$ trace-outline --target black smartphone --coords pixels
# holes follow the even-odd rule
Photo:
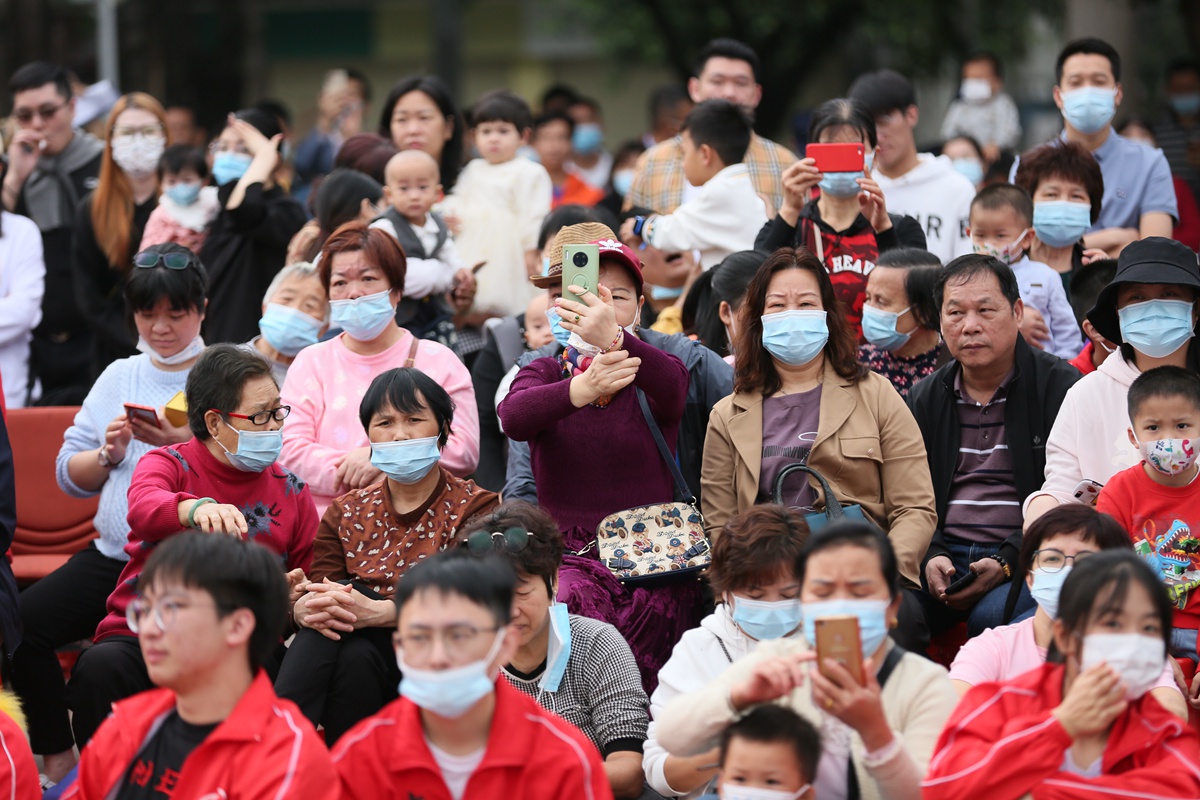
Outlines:
[[[965,575],[955,580],[947,587],[945,591],[948,596],[958,593],[970,586],[978,577],[977,573],[969,571]]]

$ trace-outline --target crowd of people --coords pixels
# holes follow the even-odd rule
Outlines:
[[[507,89],[485,93],[463,114],[439,78],[408,76],[390,89],[371,132],[371,83],[356,69],[332,70],[321,85],[316,126],[291,151],[288,112],[273,102],[229,112],[206,149],[150,94],[117,97],[94,135],[79,128],[74,84],[64,68],[38,61],[13,72],[0,228],[0,406],[78,405],[58,451],[55,478],[65,495],[98,498],[94,540],[48,576],[18,590],[0,559],[0,623],[11,693],[0,693],[0,790],[15,798],[593,798],[769,800],[1200,797],[1199,519],[1200,353],[1192,344],[1200,314],[1200,64],[1172,65],[1165,121],[1114,126],[1122,99],[1120,54],[1098,38],[1071,41],[1058,56],[1053,94],[1064,132],[1019,154],[1021,120],[994,55],[969,57],[936,154],[917,150],[918,101],[910,80],[890,69],[866,74],[812,111],[803,159],[754,131],[760,59],[746,44],[718,38],[698,53],[691,81],[653,94],[648,134],[607,150],[600,104],[560,85],[537,108]],[[0,545],[11,546],[19,510],[7,422],[0,414]],[[89,640],[67,673],[59,649]]]

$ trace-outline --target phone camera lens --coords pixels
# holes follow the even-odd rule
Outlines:
[[[576,267],[585,267],[588,263],[588,258],[586,253],[578,252],[573,255],[573,262]]]

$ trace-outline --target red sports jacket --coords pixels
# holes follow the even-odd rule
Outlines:
[[[277,697],[265,672],[261,671],[229,716],[185,760],[171,800],[329,800],[337,796],[337,779],[326,749],[309,722],[291,702]],[[63,796],[63,800],[104,800],[123,777],[133,760],[176,703],[173,691],[161,689],[141,693],[118,703],[81,754],[77,781]]]
[[[1195,732],[1167,711],[1148,693],[1132,703],[1114,723],[1102,759],[1102,775],[1096,778],[1085,778],[1062,770],[1064,756],[1073,741],[1052,712],[1062,701],[1063,665],[1047,664],[1007,682],[978,684],[965,695],[941,735],[922,786],[924,800],[1016,800],[1029,794],[1037,800],[1200,798],[1200,746]]]

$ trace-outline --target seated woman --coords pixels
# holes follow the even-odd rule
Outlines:
[[[136,256],[123,292],[141,354],[112,362],[96,381],[67,432],[55,463],[58,486],[71,497],[100,497],[94,524],[99,536],[59,568],[19,595],[24,638],[12,657],[12,681],[28,715],[30,740],[35,753],[43,755],[45,772],[52,781],[59,781],[76,762],[63,674],[55,653],[57,647],[91,637],[106,613],[106,605],[129,558],[125,551],[130,534],[128,492],[138,461],[153,448],[187,442],[193,435],[187,426],[175,427],[163,416],[162,407],[184,388],[190,371],[205,347],[200,332],[207,307],[207,274],[194,253],[175,243],[150,247]],[[154,407],[157,426],[147,415],[129,417],[125,404]]]
[[[587,617],[569,614],[565,605],[556,601],[558,577],[564,552],[562,536],[552,518],[539,508],[519,501],[502,505],[463,528],[458,538],[462,545],[481,557],[502,556],[510,561],[518,577],[513,610],[513,624],[519,635],[519,650],[500,672],[512,685],[583,732],[600,751],[613,793],[617,798],[637,798],[643,793],[642,750],[647,728],[647,701],[632,651],[613,626]]]
[[[948,361],[949,356],[940,336],[940,312],[933,299],[933,288],[942,267],[938,257],[927,251],[914,248],[896,248],[881,254],[875,268],[868,277],[862,323],[865,342],[858,347],[858,360],[872,371],[888,379],[903,397],[917,383]]]
[[[855,340],[828,272],[808,250],[783,248],[766,260],[751,283],[741,315],[737,318],[735,393],[713,406],[705,445],[702,474],[704,519],[710,535],[716,535],[732,516],[772,497],[776,476],[790,464],[806,463],[827,478],[837,497],[818,498],[813,487],[798,476],[783,487],[785,505],[801,507],[823,506],[827,502],[856,503],[889,534],[906,585],[919,586],[919,566],[936,526],[933,488],[921,433],[910,411],[887,380],[856,363]]]
[[[853,143],[864,145],[865,161],[862,172],[821,173],[813,156],[802,159],[787,167],[782,176],[784,198],[778,214],[758,232],[754,249],[772,252],[781,247],[805,248],[813,252],[829,272],[855,338],[859,337],[867,277],[880,254],[897,247],[926,248],[926,239],[920,223],[910,216],[888,213],[883,192],[870,174],[877,141],[875,120],[865,105],[848,99],[832,99],[819,106],[812,114],[808,139],[812,144]],[[819,189],[819,197],[812,199],[813,189]]]
[[[297,262],[285,267],[276,274],[264,296],[259,324],[260,335],[249,340],[244,346],[262,355],[271,365],[274,378],[282,387],[289,367],[300,350],[317,342],[329,326],[329,303],[315,266],[305,262]]]
[[[1193,798],[1200,796],[1200,748],[1195,731],[1165,709],[1149,691],[1163,671],[1172,621],[1171,603],[1158,577],[1134,552],[1113,550],[1095,554],[1078,562],[1063,584],[1047,663],[1015,678],[977,685],[964,696],[942,734],[922,787],[926,800],[995,799],[1041,796],[1060,798],[1122,797]]]
[[[575,613],[612,623],[625,638],[637,659],[646,690],[653,691],[659,670],[681,635],[699,622],[699,582],[689,581],[653,588],[633,588],[621,582],[594,554],[598,525],[605,517],[635,507],[673,501],[677,488],[638,399],[643,394],[653,422],[672,451],[677,441],[688,387],[688,370],[679,358],[647,344],[636,334],[644,295],[641,263],[634,251],[610,237],[589,241],[600,248],[598,295],[588,292],[585,305],[562,297],[555,301],[561,328],[583,340],[580,345],[570,345],[557,357],[537,358],[520,370],[497,410],[504,431],[514,441],[529,441],[539,504],[558,522],[567,550],[559,582],[559,598]]]
[[[809,535],[808,526],[799,511],[771,505],[756,506],[732,518],[714,545],[707,577],[717,603],[715,611],[703,619],[699,627],[686,632],[659,674],[659,683],[651,698],[651,716],[656,719],[674,698],[703,689],[734,663],[755,650],[762,641],[802,637],[800,613],[800,583],[795,571],[798,557]],[[699,797],[716,773],[716,750],[688,758],[669,754],[656,739],[656,722],[650,721],[643,762],[647,782],[652,789],[667,797]]]
[[[797,562],[805,637],[765,642],[699,691],[676,697],[655,720],[660,744],[673,754],[688,758],[713,748],[725,727],[756,705],[781,700],[821,730],[822,752],[814,785],[816,797],[873,800],[917,800],[933,746],[957,699],[943,668],[921,656],[903,651],[888,638],[888,626],[894,626],[902,595],[896,557],[887,537],[871,524],[841,521],[811,535]],[[815,664],[816,657],[809,647],[818,617],[854,615],[860,632],[866,685],[860,685],[845,667],[832,659],[824,661],[824,675]]]
[[[302,350],[294,359],[281,393],[295,412],[285,431],[282,461],[309,484],[321,515],[335,497],[379,483],[385,474],[372,464],[368,437],[357,415],[358,402],[377,375],[395,367],[416,367],[448,391],[459,418],[441,454],[441,464],[455,475],[468,476],[478,462],[479,432],[470,373],[451,350],[433,341],[419,340],[394,322],[405,279],[405,255],[394,237],[356,221],[339,227],[324,244],[319,261],[319,274],[330,303],[331,324],[342,329],[342,334]]]
[[[451,545],[460,527],[477,515],[490,511],[498,502],[498,496],[452,474],[438,463],[451,436],[455,408],[446,389],[416,368],[394,368],[373,379],[359,406],[359,418],[370,442],[370,463],[385,477],[335,499],[323,515],[316,538],[306,593],[295,602],[294,617],[301,628],[290,646],[276,682],[277,694],[295,702],[315,725],[324,724],[326,740],[331,744],[354,725],[395,698],[399,673],[393,654],[391,634],[395,626],[395,607],[390,599],[398,578],[419,561]]]
[[[950,678],[960,696],[977,684],[1010,680],[1044,664],[1051,641],[1063,583],[1075,564],[1101,550],[1130,550],[1130,536],[1113,518],[1081,503],[1072,503],[1059,506],[1038,518],[1024,534],[1019,561],[1020,568],[1037,604],[1034,614],[1012,624],[988,629],[962,646],[950,668]],[[1158,682],[1151,690],[1162,705],[1186,720],[1188,715],[1187,703],[1177,686],[1171,663],[1167,662]]]
[[[276,462],[281,446],[281,429],[290,409],[280,404],[278,387],[265,360],[237,345],[221,344],[208,347],[192,368],[186,386],[188,421],[193,437],[182,445],[161,447],[146,454],[138,465],[129,489],[127,562],[107,603],[108,614],[96,629],[93,646],[80,656],[67,689],[76,741],[81,749],[109,713],[113,702],[152,688],[137,638],[126,621],[127,608],[137,594],[138,579],[146,560],[160,542],[190,527],[209,533],[249,538],[277,553],[293,584],[309,566],[318,521],[310,493],[302,480]]]

